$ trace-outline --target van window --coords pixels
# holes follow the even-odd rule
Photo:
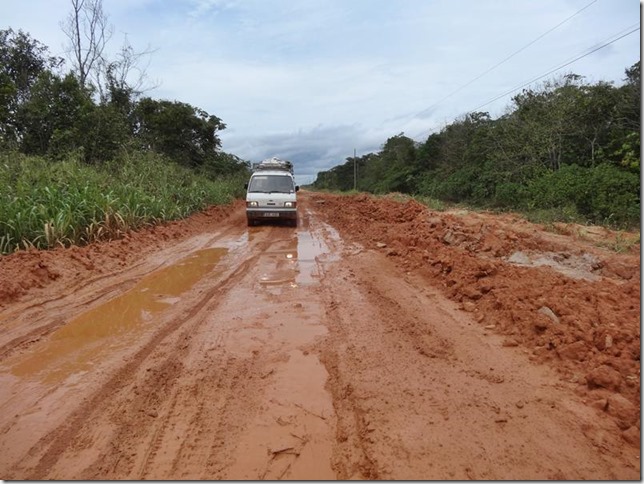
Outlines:
[[[294,184],[292,178],[289,176],[273,175],[254,175],[251,179],[248,192],[261,192],[268,193],[272,192],[289,193],[294,192]]]

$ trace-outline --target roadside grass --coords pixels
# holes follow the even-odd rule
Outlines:
[[[599,241],[597,245],[605,248],[617,253],[625,253],[630,251],[637,245],[641,244],[641,234],[632,234],[621,232],[616,232],[614,239]]]
[[[444,202],[440,200],[431,197],[419,195],[412,197],[418,202],[426,206],[430,209],[436,211],[444,211],[448,209],[448,205]]]
[[[531,222],[544,225],[553,232],[557,232],[556,223],[561,223],[588,224],[588,221],[582,216],[578,212],[575,207],[571,205],[561,207],[544,209],[533,209],[520,211],[527,220]]]
[[[5,254],[21,249],[35,248],[42,249],[58,246],[80,245],[99,240],[117,238],[129,230],[185,217],[208,206],[228,203],[243,193],[243,179],[208,179],[152,153],[125,155],[103,166],[90,166],[74,159],[55,162],[15,153],[1,153],[0,158],[0,253]]]

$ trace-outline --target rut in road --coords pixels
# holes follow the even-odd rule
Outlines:
[[[114,356],[121,363],[113,375],[90,396],[85,396],[81,404],[62,419],[63,423],[41,439],[29,452],[31,458],[23,459],[11,472],[27,472],[33,479],[49,478],[56,475],[67,476],[70,469],[81,473],[82,478],[92,479],[97,473],[105,478],[109,476],[119,476],[119,465],[127,468],[132,458],[130,446],[131,436],[141,437],[146,433],[136,429],[142,426],[154,429],[147,421],[153,415],[158,414],[158,408],[168,404],[176,392],[175,383],[187,375],[183,369],[192,333],[203,319],[202,312],[216,308],[218,295],[224,293],[240,276],[252,262],[252,258],[214,279],[197,295],[190,298],[190,304],[173,308],[159,326],[135,353]],[[60,401],[49,402],[51,392],[46,387],[37,389],[43,393],[33,392],[34,406],[57,405]],[[115,458],[109,452],[98,455],[101,445],[109,445]],[[6,434],[15,426],[21,432],[20,426],[12,422],[3,429]],[[219,365],[229,371],[229,361]],[[98,306],[98,311],[105,311],[104,306]],[[72,387],[67,393],[75,394]],[[109,359],[110,355],[99,355]],[[61,365],[61,360],[53,363]],[[150,445],[144,441],[144,446]]]
[[[639,464],[635,454],[624,460],[621,441],[610,436],[610,421],[597,429],[595,411],[589,408],[547,368],[531,365],[523,352],[503,347],[502,339],[476,324],[472,316],[412,275],[397,274],[385,257],[364,252],[347,259],[345,264],[332,268],[328,278],[353,282],[341,291],[328,291],[326,307],[331,335],[321,344],[322,358],[328,370],[338,422],[334,461],[339,478],[346,479],[516,479],[597,479],[622,479],[637,474]]]
[[[522,347],[504,347],[504,340],[415,272],[403,270],[391,257],[345,239],[317,215],[324,207],[303,194],[299,229],[268,225],[246,229],[241,206],[227,221],[144,255],[135,263],[95,277],[85,286],[76,282],[30,302],[19,301],[0,312],[8,331],[1,339],[0,376],[0,470],[3,478],[35,479],[632,479],[639,475],[638,451],[623,441],[612,420],[604,418],[550,368],[533,364]],[[125,305],[137,321],[98,335],[79,331],[81,318],[89,314],[95,323],[116,304]],[[65,333],[79,347],[56,353]]]
[[[315,356],[302,353],[301,346],[325,331],[315,317],[321,310],[314,300],[307,301],[308,287],[316,283],[319,249],[306,230],[299,235],[289,228],[267,226],[235,233],[225,239],[208,240],[208,244],[231,246],[229,253],[212,272],[156,316],[155,326],[139,332],[132,350],[100,355],[113,362],[105,364],[104,373],[114,372],[77,406],[66,405],[67,413],[55,415],[61,423],[30,444],[27,434],[32,424],[20,414],[3,426],[4,435],[24,441],[28,453],[8,464],[15,450],[4,458],[10,475],[38,478],[65,478],[71,475],[84,479],[197,478],[223,478],[231,472],[247,472],[248,458],[257,454],[257,472],[267,478],[299,473],[302,468],[332,478],[329,445],[319,443],[319,425],[330,437],[333,425],[331,400],[324,388],[326,373]],[[252,420],[262,408],[278,415],[274,423],[283,434],[273,445],[269,460],[263,443],[259,446]],[[40,410],[60,404],[62,395],[54,395],[44,382],[32,390],[26,401]],[[32,351],[47,351],[47,337],[17,351],[3,363],[11,374]],[[132,291],[131,284],[122,283],[124,294],[89,310],[99,314]],[[240,463],[237,447],[245,444],[257,448],[243,454],[246,460]],[[296,379],[307,394],[298,399],[298,389],[289,388]],[[47,380],[46,371],[42,369],[31,377]],[[121,335],[123,348],[134,338]],[[73,384],[58,393],[74,394]],[[57,355],[52,364],[62,364],[65,356]],[[15,394],[25,382],[13,381]],[[320,455],[327,452],[326,466],[319,463]],[[11,397],[4,408],[18,405]],[[155,299],[168,300],[168,294],[158,294]],[[284,438],[296,441],[285,446]],[[145,271],[144,279],[155,272]]]

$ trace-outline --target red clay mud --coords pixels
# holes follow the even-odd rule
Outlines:
[[[0,479],[299,479],[640,479],[640,265],[638,235],[572,225],[539,226],[515,216],[458,211],[436,212],[403,197],[338,196],[300,191],[299,228],[268,225],[247,228],[242,202],[209,210],[182,221],[127,234],[123,239],[82,247],[17,253],[0,259]]]

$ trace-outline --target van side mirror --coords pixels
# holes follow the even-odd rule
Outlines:
[[[244,189],[248,189],[248,183],[245,183],[244,185]]]
[[[299,186],[295,186],[295,190],[296,192],[299,191],[300,187]]]

